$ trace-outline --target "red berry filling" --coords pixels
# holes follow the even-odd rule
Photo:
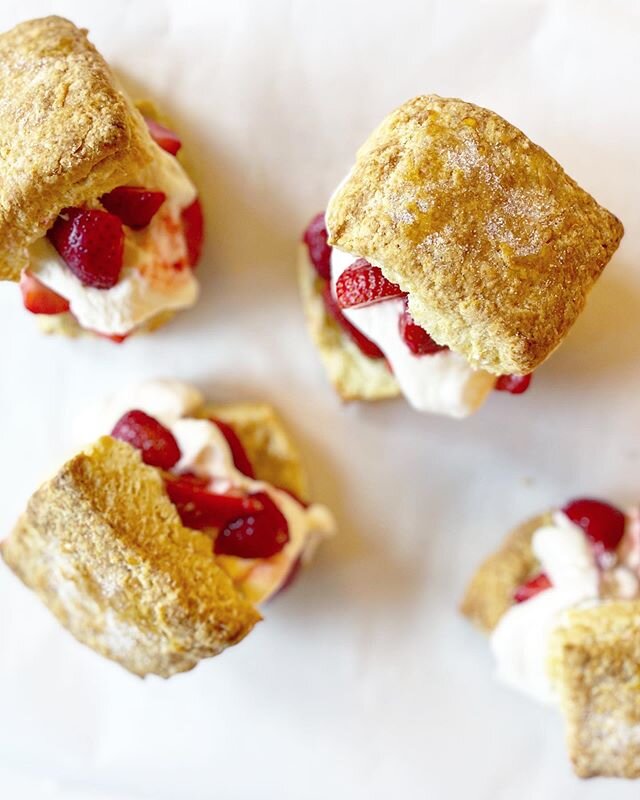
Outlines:
[[[111,433],[112,437],[128,443],[141,451],[142,460],[148,465],[167,470],[171,468],[179,461],[181,454],[177,443],[171,432],[154,418],[139,410],[132,410],[121,417],[114,427]]]
[[[244,514],[228,522],[217,536],[214,545],[214,553],[221,555],[229,555],[244,558],[268,558],[280,552],[289,540],[289,533],[287,520],[267,492],[259,492],[250,496],[252,500],[257,500],[263,506],[260,511]]]
[[[185,526],[199,530],[210,528],[220,528],[242,515],[250,515],[261,511],[262,505],[254,499],[243,496],[211,492],[208,488],[210,480],[189,474],[179,475],[165,475],[165,485],[169,497],[176,507],[182,522]]]
[[[447,346],[437,344],[426,331],[414,321],[409,311],[407,301],[405,298],[405,307],[399,319],[399,331],[402,338],[409,349],[416,356],[431,355],[444,350],[448,350]]]
[[[513,598],[516,603],[521,603],[530,599],[536,595],[552,586],[551,582],[545,573],[541,573],[520,586],[514,591]]]
[[[605,502],[588,498],[581,498],[570,502],[562,508],[562,512],[575,524],[582,528],[590,541],[597,555],[607,552],[614,552],[624,536],[626,519],[624,512]]]
[[[102,205],[111,213],[115,215],[126,225],[136,230],[147,226],[167,197],[163,192],[149,190],[143,187],[129,186],[120,186],[99,198]]]
[[[24,306],[30,312],[36,314],[43,314],[50,315],[68,312],[70,307],[69,303],[66,299],[47,287],[42,283],[32,274],[28,270],[24,270],[21,275],[19,284]]]
[[[331,290],[331,286],[328,283],[323,289],[323,297],[326,309],[333,318],[342,328],[365,356],[374,359],[379,359],[384,358],[384,354],[378,347],[378,346],[361,333],[344,315]]]
[[[325,217],[323,211],[314,217],[309,224],[303,235],[303,240],[307,247],[310,259],[319,276],[325,280],[330,280],[330,265],[332,248],[328,243],[328,234],[325,223]]]
[[[153,119],[146,117],[144,118],[151,136],[158,145],[164,150],[173,155],[177,154],[181,147],[181,141],[175,132]]]
[[[252,464],[240,439],[233,428],[228,424],[219,420],[211,417],[210,421],[215,424],[223,435],[230,449],[235,467],[245,475],[253,479],[255,478],[255,473]]]
[[[47,234],[49,239],[69,268],[84,285],[102,289],[112,288],[118,281],[123,264],[124,233],[120,219],[116,216],[105,211],[88,209],[68,208],[61,213]]]
[[[532,374],[531,374],[521,376],[517,375],[503,375],[498,378],[495,385],[494,390],[508,392],[512,394],[521,394],[527,391],[530,385],[532,378]]]
[[[204,221],[201,203],[197,197],[191,205],[184,209],[181,214],[182,223],[187,247],[188,260],[191,268],[195,268],[200,259],[202,249],[204,234]]]
[[[336,283],[336,296],[339,306],[344,309],[362,307],[388,299],[406,296],[404,292],[396,285],[387,280],[383,275],[379,267],[372,266],[364,259],[360,258],[350,267],[341,274]]]

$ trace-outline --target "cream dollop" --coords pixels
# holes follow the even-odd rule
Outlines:
[[[380,348],[385,355],[404,395],[410,404],[419,411],[438,413],[457,418],[465,417],[476,411],[484,402],[495,385],[496,377],[484,371],[473,369],[462,355],[449,350],[444,350],[433,355],[417,356],[412,353],[402,339],[399,330],[399,319],[404,307],[404,300],[395,298],[364,307],[342,310],[348,320]],[[333,247],[331,259],[331,271],[332,289],[335,296],[335,285],[341,274],[351,266],[357,257]]]
[[[153,162],[131,180],[131,185],[138,185],[163,191],[167,198],[143,234],[125,227],[125,247],[122,273],[117,284],[109,289],[99,289],[84,285],[69,269],[45,236],[30,246],[30,270],[45,285],[69,301],[71,312],[83,328],[108,335],[124,335],[162,312],[179,310],[194,305],[200,289],[192,270],[184,269],[171,276],[171,280],[153,280],[153,271],[145,268],[157,257],[170,264],[182,260],[186,253],[184,237],[175,235],[175,226],[180,224],[180,212],[196,199],[195,187],[177,160],[157,146]]]
[[[555,703],[555,695],[548,671],[549,637],[561,622],[565,611],[580,604],[596,604],[600,602],[599,573],[592,548],[582,529],[574,524],[561,512],[555,512],[552,523],[539,528],[533,535],[532,547],[544,573],[549,577],[552,586],[524,602],[511,606],[499,621],[491,636],[491,647],[496,660],[498,677],[505,683],[526,693],[542,702]]]

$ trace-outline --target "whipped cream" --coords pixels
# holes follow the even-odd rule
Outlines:
[[[202,404],[202,395],[194,388],[181,382],[156,380],[147,382],[118,396],[107,411],[109,430],[122,414],[133,409],[139,409],[156,418],[171,430],[181,451],[181,459],[176,467],[177,472],[190,472],[209,479],[212,491],[225,492],[233,487],[247,493],[266,492],[287,520],[289,532],[289,540],[280,553],[267,559],[249,559],[219,555],[216,560],[243,590],[248,599],[255,603],[264,602],[276,593],[285,582],[298,559],[308,562],[321,539],[335,533],[335,521],[330,511],[324,505],[314,504],[305,507],[288,493],[263,481],[251,479],[236,469],[229,445],[217,426],[208,420],[189,417]]]
[[[167,198],[147,227],[141,231],[135,231],[125,226],[125,246],[122,272],[118,283],[110,289],[99,289],[84,285],[70,270],[45,236],[30,246],[30,270],[45,285],[69,301],[71,312],[83,328],[108,335],[124,335],[162,312],[174,311],[191,306],[196,302],[199,290],[197,281],[191,269],[176,270],[155,268],[156,264],[164,267],[185,260],[186,246],[181,230],[180,213],[196,199],[196,189],[176,158],[156,146],[156,158],[131,180],[131,185],[139,185],[164,192]]]
[[[444,350],[432,355],[416,356],[410,351],[399,332],[399,320],[404,308],[403,298],[392,298],[360,308],[343,309],[343,313],[349,321],[382,350],[404,395],[412,406],[419,411],[439,413],[458,418],[466,417],[477,410],[484,402],[495,385],[496,377],[484,371],[473,369],[463,356],[450,350]],[[331,258],[331,274],[332,290],[335,297],[335,287],[339,276],[352,265],[358,256],[352,255],[333,247]]]
[[[604,590],[610,599],[630,599],[637,596],[639,587],[638,579],[628,565],[622,563],[603,573],[597,565],[593,549],[583,530],[572,522],[563,512],[554,512],[551,524],[540,527],[532,537],[532,549],[541,566],[541,572],[546,574],[552,585],[526,601],[511,606],[501,618],[491,636],[491,647],[496,660],[498,677],[507,684],[528,694],[541,702],[552,704],[557,701],[548,670],[548,658],[550,637],[556,628],[564,624],[565,612],[574,607],[595,606],[605,601]],[[624,550],[622,543],[619,552]]]

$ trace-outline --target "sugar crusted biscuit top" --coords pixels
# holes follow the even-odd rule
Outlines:
[[[210,539],[203,533],[185,528],[167,494],[159,471],[142,463],[139,452],[127,444],[105,436],[89,448],[75,456],[31,497],[26,511],[11,535],[0,546],[1,555],[14,572],[36,593],[77,639],[141,677],[151,672],[164,677],[193,668],[201,658],[213,656],[244,638],[261,616],[244,598],[212,556]]]
[[[331,244],[379,265],[387,277],[408,292],[412,316],[438,341],[463,354],[472,364],[498,374],[529,373],[557,347],[583,308],[587,294],[616,249],[623,234],[622,223],[576,184],[553,158],[497,114],[464,101],[429,95],[412,99],[388,116],[359,150],[354,168],[329,203],[327,218]]]
[[[28,245],[44,234],[61,209],[96,197],[120,184],[153,158],[153,144],[142,117],[119,87],[109,67],[87,38],[86,33],[64,18],[52,16],[23,23],[0,36],[0,163],[3,177],[0,187],[0,279],[16,280],[28,261]]]

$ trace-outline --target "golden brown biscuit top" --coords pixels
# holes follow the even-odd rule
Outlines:
[[[381,266],[386,276],[408,293],[412,316],[438,341],[465,355],[471,363],[498,374],[530,372],[545,359],[560,342],[584,306],[588,292],[617,247],[624,230],[620,222],[574,182],[551,156],[497,114],[464,101],[429,95],[412,99],[388,116],[359,150],[354,168],[331,200],[326,214],[331,244]]]
[[[87,38],[86,33],[67,20],[53,16],[23,23],[0,36],[0,165],[3,177],[0,187],[0,279],[17,279],[21,270],[27,263],[27,246],[45,232],[61,209],[96,197],[123,182],[127,175],[152,160],[153,144],[142,118],[119,87],[109,67]]]

